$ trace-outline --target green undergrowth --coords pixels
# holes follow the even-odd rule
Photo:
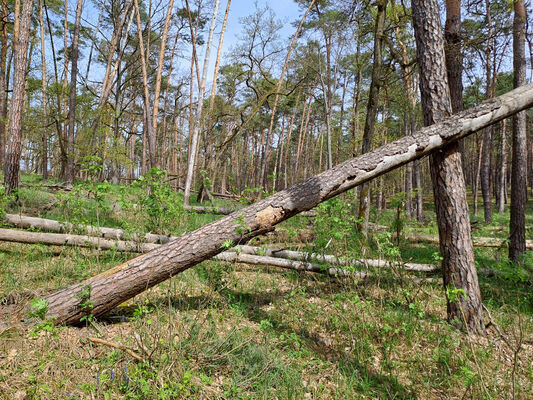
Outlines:
[[[51,325],[41,324],[37,332],[21,325],[3,325],[0,334],[0,398],[12,399],[17,391],[23,391],[30,399],[85,398],[108,399],[326,399],[440,399],[490,399],[511,398],[514,383],[516,399],[526,399],[532,396],[533,317],[529,285],[499,277],[480,277],[483,297],[495,323],[504,335],[504,339],[491,327],[486,337],[468,338],[445,322],[446,308],[440,282],[415,281],[384,271],[363,282],[260,267],[204,262],[128,301],[103,318],[87,321],[78,327],[51,329]],[[119,253],[69,249],[56,256],[54,248],[40,248],[14,244],[1,244],[0,279],[7,284],[0,289],[0,298],[4,307],[14,307],[106,269],[127,258]],[[96,337],[128,348],[144,360],[140,363],[122,350],[89,342],[87,337]],[[521,342],[516,363],[514,355]]]
[[[318,206],[314,217],[297,217],[282,223],[276,236],[255,239],[252,244],[267,247],[275,243],[284,247],[336,255],[347,259],[378,258],[393,262],[393,268],[374,271],[369,279],[338,278],[273,268],[206,261],[148,290],[99,319],[89,316],[77,327],[56,327],[45,315],[47,305],[35,300],[122,263],[134,255],[120,252],[0,242],[0,398],[11,399],[22,392],[29,399],[447,399],[528,399],[533,397],[533,328],[532,253],[527,251],[522,266],[509,265],[505,248],[476,248],[475,254],[483,300],[490,315],[486,313],[487,337],[467,337],[446,322],[446,305],[440,274],[407,274],[400,266],[405,262],[438,264],[441,258],[437,245],[406,242],[402,236],[414,230],[436,234],[435,223],[420,224],[409,220],[393,204],[380,214],[372,210],[372,220],[386,229],[371,229],[366,237],[358,232],[357,206],[352,192]],[[183,211],[182,196],[169,189],[163,173],[156,170],[131,187],[89,182],[76,185],[70,193],[50,190],[36,176],[24,176],[18,199],[9,199],[9,212],[24,212],[84,224],[120,227],[128,231],[181,234],[221,217]],[[13,313],[34,299],[33,316],[38,322],[32,329],[9,318]],[[79,300],[90,307],[90,288]],[[494,226],[505,225],[505,216],[495,218]],[[119,347],[96,343],[88,338],[97,338]],[[216,204],[224,207],[240,205],[225,201]],[[55,201],[49,210],[41,207]],[[431,216],[430,203],[425,214]]]

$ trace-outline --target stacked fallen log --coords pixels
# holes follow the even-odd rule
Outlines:
[[[394,264],[383,260],[366,259],[354,260],[349,260],[330,255],[315,254],[286,250],[265,249],[253,246],[240,246],[229,251],[223,252],[213,257],[214,260],[258,265],[272,266],[295,270],[327,274],[331,276],[366,276],[367,273],[326,266],[328,265],[349,266],[359,268],[385,268],[394,266]],[[81,235],[36,232],[32,232],[0,228],[0,241],[58,246],[94,248],[101,250],[113,250],[121,252],[130,252],[145,253],[162,246],[155,243],[140,243],[132,241],[121,241]],[[407,263],[398,265],[402,268],[409,271],[426,272],[436,271],[438,267],[427,264],[422,264]]]
[[[5,214],[3,222],[18,228],[29,229],[58,233],[81,232],[90,236],[95,236],[107,239],[120,240],[131,240],[136,242],[165,244],[177,238],[176,236],[148,233],[143,235],[136,233],[129,233],[119,228],[98,227],[87,225],[78,225],[67,222],[61,222],[49,219],[18,215],[19,214]],[[477,247],[502,247],[507,246],[507,241],[502,239],[495,238],[473,237],[473,244]],[[407,234],[402,236],[404,240],[411,242],[425,242],[438,244],[439,240],[438,235],[422,234]],[[533,240],[526,240],[526,248],[533,251]],[[375,229],[387,230],[387,227],[369,223],[369,225]]]
[[[158,243],[162,244],[167,243],[171,240],[177,238],[171,236],[148,233],[144,235],[133,233],[128,233],[122,229],[116,228],[98,227],[87,225],[78,225],[67,222],[61,222],[49,219],[25,216],[14,214],[5,214],[3,221],[7,224],[20,228],[27,229],[34,229],[49,232],[59,233],[78,232],[82,232],[91,236],[95,236],[107,239],[122,240],[130,240],[138,242],[153,243]]]

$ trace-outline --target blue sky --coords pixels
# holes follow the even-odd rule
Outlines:
[[[221,65],[224,65],[227,54],[230,48],[238,42],[238,38],[242,31],[242,27],[240,19],[253,13],[257,7],[262,8],[267,5],[273,10],[277,18],[282,22],[283,26],[279,33],[281,39],[291,40],[296,28],[291,24],[295,21],[300,19],[303,14],[303,10],[292,0],[272,0],[266,1],[256,0],[232,0],[227,25],[224,41]],[[208,81],[212,80],[211,79],[215,61],[220,31],[224,14],[226,8],[227,0],[220,0],[218,19],[210,61],[210,70],[208,76]],[[97,12],[91,2],[86,1],[84,5],[83,18],[86,21],[96,25]],[[102,65],[93,64],[91,76],[96,77],[101,75],[106,68]],[[188,61],[176,59],[176,68],[180,69],[183,74],[188,68]],[[69,20],[73,21],[76,7],[75,0],[69,0]],[[80,63],[80,68],[84,71],[86,67],[86,59],[84,56]],[[199,62],[202,63],[204,58],[204,48],[200,48]],[[176,0],[174,7],[182,7],[182,0]],[[57,43],[61,47],[60,38]],[[88,54],[88,48],[83,51]],[[51,52],[48,48],[48,56]]]

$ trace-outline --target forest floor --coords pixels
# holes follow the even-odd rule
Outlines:
[[[486,336],[466,336],[446,322],[446,304],[439,273],[414,275],[401,269],[401,261],[437,263],[439,259],[438,245],[394,240],[393,231],[437,234],[431,203],[427,202],[426,225],[406,219],[393,208],[372,214],[372,221],[389,229],[371,233],[371,241],[363,247],[361,238],[354,234],[353,195],[346,195],[318,207],[318,215],[313,218],[296,217],[280,225],[278,235],[255,239],[255,244],[267,247],[274,242],[288,243],[287,247],[352,257],[383,258],[396,262],[399,267],[375,272],[367,279],[341,278],[263,267],[206,261],[126,302],[102,319],[88,319],[79,327],[56,327],[47,320],[31,328],[23,325],[6,314],[38,298],[112,267],[134,256],[120,252],[0,242],[0,398],[5,399],[362,399],[533,399],[533,252],[527,251],[522,268],[507,264],[506,248],[475,248],[482,294],[488,312],[485,323],[491,322]],[[87,224],[178,235],[220,217],[184,212],[181,197],[167,189],[158,176],[134,188],[104,184],[84,184],[67,193],[45,186],[35,175],[25,175],[17,200],[10,199],[9,212]],[[480,217],[472,217],[475,236],[506,238],[509,213],[494,216],[494,223],[485,227]],[[533,239],[533,202],[528,203],[528,239]]]

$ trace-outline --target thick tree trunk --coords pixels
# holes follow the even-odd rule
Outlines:
[[[424,128],[412,135],[378,148],[374,151],[342,163],[333,168],[223,218],[198,229],[152,251],[78,284],[71,286],[46,297],[49,317],[55,317],[58,324],[73,324],[79,322],[81,317],[88,314],[99,316],[147,289],[221,252],[228,245],[236,245],[272,230],[274,225],[335,196],[409,162],[442,148],[457,140],[519,111],[533,105],[533,84],[523,87],[431,126]],[[80,306],[81,292],[90,288],[90,299],[93,307],[89,310]]]
[[[527,185],[526,178],[527,174],[526,137],[526,111],[513,115],[512,155],[511,197],[510,218],[510,234],[509,257],[513,262],[518,263],[522,254],[525,252],[525,208],[527,200]],[[525,48],[525,26],[527,15],[524,0],[516,0],[514,4],[513,49],[514,85],[515,89],[525,84],[526,71]]]
[[[71,63],[72,61],[71,70],[70,90],[69,99],[68,127],[67,150],[67,161],[65,175],[66,186],[72,186],[74,179],[74,149],[75,129],[77,82],[79,47],[80,26],[83,0],[78,0],[77,5],[73,40],[72,42]]]
[[[9,19],[8,17],[9,13],[7,0],[2,0],[1,22],[0,43],[0,169],[4,167],[5,156],[7,109],[7,95],[6,72],[7,53],[8,41],[8,29]]]
[[[28,47],[33,6],[33,0],[24,0],[22,6],[22,13],[20,16],[20,21],[15,20],[14,47],[14,73],[13,92],[11,104],[11,110],[9,122],[9,133],[6,157],[4,168],[4,184],[7,194],[18,188],[19,182],[20,161],[21,155],[22,127],[25,99],[25,90]]]
[[[453,143],[430,155],[430,170],[432,179],[440,242],[440,248],[443,259],[442,268],[447,300],[448,317],[449,321],[471,334],[483,333],[485,329],[483,322],[483,311],[474,258],[466,190],[460,156],[457,143]],[[415,35],[420,73],[420,84],[424,122],[428,126],[442,120],[451,114],[451,102],[445,63],[444,43],[441,28],[439,9],[436,0],[413,0],[412,4]]]

